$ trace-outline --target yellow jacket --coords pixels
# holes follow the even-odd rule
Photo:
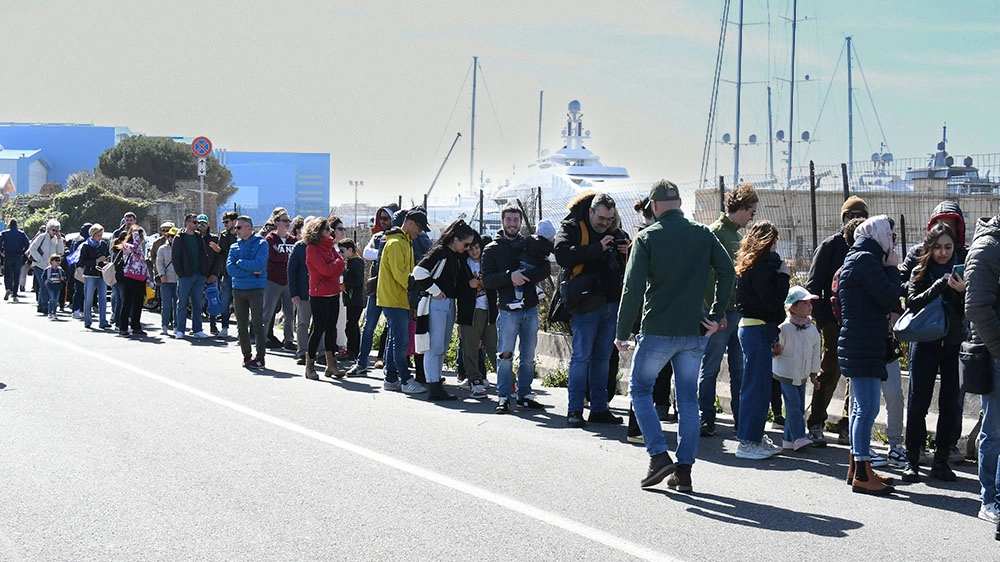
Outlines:
[[[386,241],[381,252],[377,291],[377,305],[381,307],[409,309],[409,303],[407,297],[408,278],[414,268],[414,255],[410,238],[400,228],[393,228],[385,234]]]

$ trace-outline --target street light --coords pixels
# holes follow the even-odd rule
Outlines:
[[[364,186],[364,180],[349,180],[349,185],[354,188],[355,199],[354,206],[353,236],[355,240],[357,240],[358,212],[358,192],[359,188]]]

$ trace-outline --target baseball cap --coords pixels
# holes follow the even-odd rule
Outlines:
[[[650,188],[650,189],[647,206],[653,201],[672,201],[681,199],[679,189],[672,181],[661,179]]]
[[[802,300],[815,300],[821,298],[810,293],[804,288],[800,286],[791,286],[785,300],[784,305],[787,308]]]
[[[405,219],[408,220],[412,220],[420,226],[424,232],[429,232],[430,230],[427,217],[424,211],[418,208],[412,209],[406,212]]]
[[[204,214],[201,214],[197,216],[197,222],[202,223],[208,223],[209,221],[208,217]]]
[[[177,227],[171,227],[167,234],[170,235],[176,236],[180,231]]]

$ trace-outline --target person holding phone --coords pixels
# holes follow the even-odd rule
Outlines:
[[[948,465],[949,448],[962,428],[955,421],[960,420],[959,383],[958,369],[960,344],[965,339],[964,298],[966,287],[964,276],[964,265],[956,262],[956,233],[945,223],[934,224],[926,234],[918,264],[913,270],[910,278],[907,308],[915,313],[936,298],[942,297],[949,324],[948,334],[939,340],[912,343],[910,377],[910,397],[907,409],[906,436],[907,463],[902,476],[903,481],[915,482],[919,481],[919,460],[926,441],[926,417],[933,394],[935,380],[940,372],[939,413],[936,437],[936,449],[930,472],[931,477],[945,481],[956,481],[956,476]]]

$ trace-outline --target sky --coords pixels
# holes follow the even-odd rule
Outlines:
[[[543,91],[541,147],[557,151],[569,101],[580,100],[589,147],[608,165],[626,166],[637,184],[666,177],[681,183],[699,179],[722,15],[722,0],[507,0],[503,2],[344,0],[231,1],[4,0],[0,5],[5,47],[0,55],[0,121],[86,123],[126,127],[146,135],[209,136],[216,147],[237,151],[330,153],[332,203],[354,200],[350,181],[365,181],[358,199],[375,204],[401,196],[418,199],[428,190],[457,132],[463,133],[433,192],[436,197],[470,189],[472,59],[478,55],[474,187],[485,177],[494,185],[516,179],[536,157],[539,129],[539,93]],[[949,151],[959,154],[999,153],[996,61],[1000,59],[1000,1],[968,0],[955,5],[930,0],[798,0],[794,136],[808,129],[814,142],[793,145],[793,164],[846,162],[847,83],[844,38],[851,35],[864,75],[854,65],[855,160],[867,160],[884,140],[896,158],[926,156],[940,139],[942,125],[948,123]],[[744,1],[741,137],[768,138],[766,84],[771,83],[774,129],[788,130],[792,0]],[[735,131],[735,87],[739,0],[732,0],[714,139]],[[762,145],[741,147],[741,174],[764,172],[768,164]],[[710,175],[733,173],[732,148],[714,142]]]

